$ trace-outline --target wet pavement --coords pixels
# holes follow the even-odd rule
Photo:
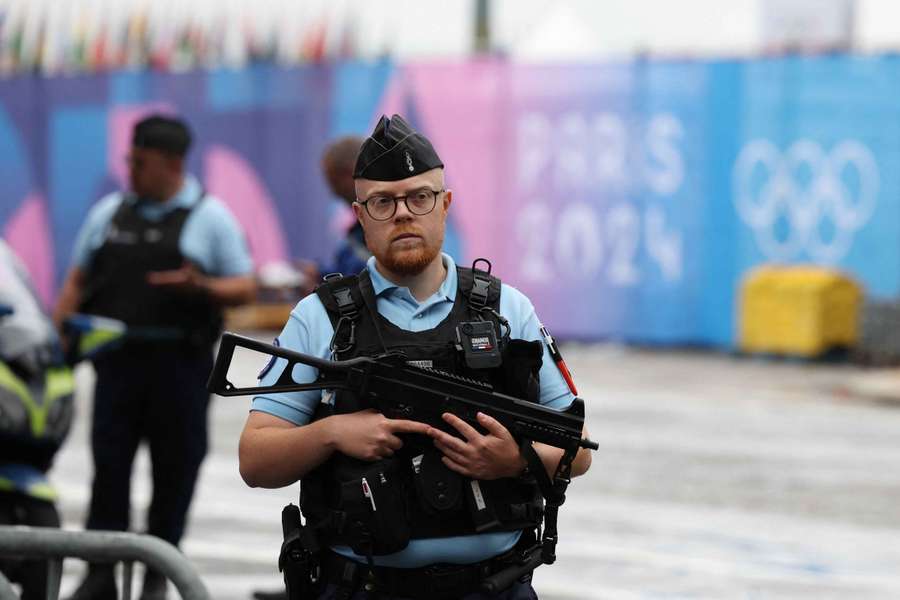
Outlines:
[[[537,570],[534,584],[543,600],[686,598],[708,599],[739,598],[900,598],[900,374],[896,371],[865,371],[853,366],[742,358],[716,353],[632,349],[613,345],[571,345],[562,347],[587,406],[590,437],[600,444],[589,473],[573,483],[561,513],[557,564]],[[254,589],[275,589],[280,582],[275,563],[280,537],[280,509],[295,498],[295,489],[263,490],[246,488],[237,471],[237,442],[249,401],[243,398],[215,399],[211,413],[211,452],[204,465],[184,550],[217,600],[246,600]],[[91,468],[87,434],[91,372],[87,367],[78,371],[80,418],[51,475],[59,490],[65,527],[81,528],[88,499]],[[148,455],[141,450],[133,483],[134,523],[139,530],[150,494]],[[63,591],[72,590],[83,565],[67,560]]]

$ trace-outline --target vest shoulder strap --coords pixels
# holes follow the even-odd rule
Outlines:
[[[111,224],[119,224],[123,219],[134,211],[134,202],[131,194],[123,192],[118,192],[119,198],[119,203],[109,222]]]
[[[458,289],[471,307],[477,310],[487,306],[497,309],[501,293],[501,280],[490,274],[490,262],[486,271],[476,267],[479,261],[488,262],[484,259],[476,259],[471,268],[457,266]]]
[[[359,276],[355,275],[347,276],[330,276],[316,287],[315,292],[324,306],[333,324],[343,317],[355,321],[361,315],[365,304],[359,284]]]

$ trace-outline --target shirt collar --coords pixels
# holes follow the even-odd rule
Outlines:
[[[445,300],[454,301],[457,288],[457,274],[455,262],[448,254],[442,252],[442,260],[443,264],[447,270],[447,275],[435,295]],[[368,258],[366,266],[369,273],[373,289],[375,296],[379,296],[397,289],[402,289],[397,285],[386,278],[375,268],[375,256]]]
[[[140,199],[133,200],[146,207],[152,206],[151,212],[166,213],[177,208],[189,208],[195,205],[200,199],[202,189],[197,179],[192,174],[185,174],[182,185],[176,193],[169,201],[162,203]]]

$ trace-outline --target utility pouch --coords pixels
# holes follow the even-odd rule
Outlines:
[[[280,551],[278,563],[279,569],[283,574],[288,600],[316,600],[324,588],[325,579],[322,570],[321,549],[313,529],[302,524],[299,507],[291,503],[282,510],[282,524],[284,540]]]
[[[396,460],[388,459],[374,462],[358,476],[342,483],[340,488],[341,506],[347,515],[346,530],[354,552],[360,555],[381,555],[393,553],[406,548],[410,539],[410,531],[403,490],[403,485]]]

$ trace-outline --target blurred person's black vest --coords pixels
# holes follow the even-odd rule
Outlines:
[[[86,282],[80,311],[88,314],[104,316],[123,321],[129,328],[151,331],[155,328],[176,330],[181,333],[180,341],[199,346],[211,345],[222,331],[222,309],[204,294],[183,292],[154,286],[146,281],[148,272],[179,269],[186,260],[180,249],[179,243],[184,225],[191,213],[205,201],[205,193],[191,208],[178,207],[170,211],[159,221],[149,221],[139,214],[136,202],[124,197],[109,225],[104,243],[96,251],[86,273]]]
[[[361,555],[380,555],[399,551],[408,545],[409,540],[536,528],[543,517],[543,499],[533,477],[506,478],[489,481],[472,481],[446,468],[429,437],[401,435],[405,446],[392,457],[370,463],[336,453],[301,481],[301,506],[308,524],[320,532],[326,545],[348,545]],[[538,377],[544,351],[540,343],[499,335],[508,325],[499,316],[500,280],[483,272],[457,266],[458,286],[451,313],[433,329],[417,332],[403,330],[378,313],[370,276],[365,268],[358,276],[331,278],[316,290],[335,328],[335,360],[402,352],[407,362],[488,383],[498,392],[538,403],[540,390]],[[482,319],[494,322],[503,363],[494,368],[470,369],[457,345],[457,325]],[[333,404],[322,403],[314,419],[368,409],[352,392],[340,391],[335,394]],[[473,273],[480,273],[487,294],[472,305]]]

